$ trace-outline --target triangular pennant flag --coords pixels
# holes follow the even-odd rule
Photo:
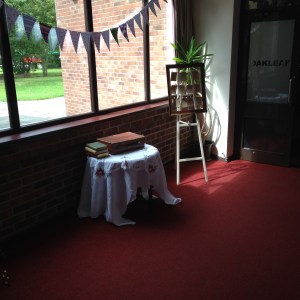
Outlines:
[[[110,34],[109,30],[104,30],[106,31],[101,32],[103,39],[106,45],[110,52]]]
[[[26,33],[28,38],[29,38],[33,27],[35,25],[36,21],[34,18],[28,15],[24,14],[23,17],[24,26],[25,30]]]
[[[128,19],[127,23],[134,37],[136,37],[135,33],[134,20],[133,18],[129,20]]]
[[[60,27],[56,28],[57,37],[61,50],[63,50],[63,46],[65,38],[67,31],[66,29],[60,28],[58,28]]]
[[[149,23],[148,10],[148,5],[146,5],[141,11],[141,13],[143,17],[144,21],[147,21],[145,22]]]
[[[0,9],[4,3],[2,0],[0,0]]]
[[[138,13],[138,14],[134,16],[134,19],[141,30],[143,31],[143,27],[142,26],[140,13]]]
[[[80,33],[76,31],[73,31],[69,30],[72,42],[76,53],[77,53],[78,46],[80,35]]]
[[[148,4],[149,7],[154,15],[157,17],[157,16],[154,5],[153,1],[151,0]]]
[[[50,27],[44,24],[40,23],[39,26],[40,24],[40,30],[43,38],[46,43],[48,43],[48,39],[49,33],[51,29]]]
[[[129,42],[129,40],[127,30],[127,25],[125,22],[123,25],[122,23],[119,27],[123,35],[128,42]]]
[[[6,14],[7,20],[7,25],[9,33],[10,31],[14,25],[17,19],[20,14],[21,13],[17,10],[9,6],[5,5]]]
[[[51,28],[49,32],[48,39],[49,46],[51,51],[54,51],[58,43],[58,40],[56,30],[55,28]]]
[[[98,51],[99,53],[100,51],[100,36],[101,36],[100,32],[92,32],[91,36]]]
[[[91,46],[91,32],[82,32],[81,34],[84,45],[86,50],[88,54],[90,54]]]
[[[112,35],[114,39],[117,43],[119,46],[118,35],[118,27],[114,27],[116,28],[111,28],[110,30]]]
[[[17,40],[21,40],[25,33],[25,29],[23,20],[23,16],[20,14],[17,19],[15,23],[15,33]]]
[[[36,21],[32,29],[31,36],[32,40],[36,43],[39,42],[42,38],[42,36],[39,23]]]
[[[161,9],[160,5],[159,0],[153,0],[153,1],[160,10],[161,10]]]

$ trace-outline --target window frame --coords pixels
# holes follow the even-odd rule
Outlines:
[[[161,98],[151,99],[150,56],[149,33],[149,25],[143,18],[143,40],[144,62],[144,91],[145,99],[136,103],[128,104],[112,108],[99,110],[98,97],[97,75],[96,68],[96,59],[94,47],[91,47],[91,51],[88,55],[88,64],[90,80],[91,112],[73,116],[69,116],[58,119],[44,121],[40,123],[21,126],[20,121],[15,83],[11,53],[9,39],[9,35],[6,20],[4,5],[0,8],[0,50],[2,58],[3,72],[4,83],[7,97],[8,115],[10,125],[9,129],[0,130],[0,137],[26,132],[49,127],[79,120],[83,120],[87,118],[107,115],[111,113],[124,111],[128,109],[141,107],[141,109],[145,109],[145,105],[162,102],[162,105],[165,105],[165,101],[169,98],[167,95]],[[86,31],[93,32],[93,27],[92,0],[83,0],[85,24]],[[147,0],[141,0],[143,8],[148,2]]]

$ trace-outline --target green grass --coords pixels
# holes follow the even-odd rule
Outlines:
[[[15,76],[15,80],[17,96],[18,100],[38,100],[49,99],[57,97],[60,97],[64,95],[63,83],[61,75],[61,69],[48,69],[48,77],[43,77],[42,70],[30,71],[30,77],[25,78],[21,75]],[[0,101],[6,101],[6,96],[3,78],[0,81]]]

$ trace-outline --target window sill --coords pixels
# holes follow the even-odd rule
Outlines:
[[[159,107],[164,107],[168,105],[168,101],[162,101],[160,102],[153,103],[131,108],[126,109],[114,112],[108,113],[104,115],[88,117],[80,120],[72,121],[57,125],[55,125],[39,129],[29,131],[20,133],[17,133],[6,136],[0,138],[0,144],[3,143],[11,142],[40,135],[46,134],[52,132],[63,130],[70,128],[79,127],[88,124],[99,122],[106,120],[113,119],[118,117],[125,116],[143,111],[148,110]]]

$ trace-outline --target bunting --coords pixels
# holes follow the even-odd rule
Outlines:
[[[104,30],[106,31],[101,32],[102,36],[103,39],[109,51],[110,51],[110,35],[109,30]]]
[[[153,0],[153,1],[160,10],[161,10],[161,6],[160,5],[159,0]]]
[[[108,50],[110,51],[110,33],[119,46],[120,46],[118,35],[119,29],[128,43],[129,41],[128,30],[128,26],[133,36],[136,37],[136,31],[135,24],[137,24],[140,30],[143,31],[142,20],[142,16],[144,21],[149,24],[149,8],[153,15],[157,16],[156,7],[161,10],[161,8],[159,0],[151,0],[137,13],[131,18],[117,26],[98,32],[79,32],[57,27],[58,28],[52,28],[45,24],[40,23],[32,17],[26,14],[22,14],[17,10],[5,4],[3,0],[0,0],[0,7],[4,6],[6,14],[7,24],[8,30],[9,32],[16,23],[19,17],[20,28],[17,30],[20,36],[24,35],[25,32],[28,39],[30,36],[36,41],[42,39],[49,44],[50,51],[54,51],[58,44],[62,51],[67,32],[70,33],[71,40],[76,53],[77,54],[80,36],[82,37],[83,43],[86,50],[89,54],[92,43],[96,46],[99,53],[100,51],[100,47],[101,35]],[[169,2],[166,0],[162,0],[167,3]]]
[[[32,17],[28,15],[23,15],[23,19],[25,31],[28,38],[29,38],[33,28],[36,22],[36,20]]]
[[[90,53],[91,41],[91,32],[82,32],[81,34],[84,45],[87,52],[88,53]]]
[[[32,29],[31,34],[32,40],[36,43],[42,39],[42,34],[40,28],[40,26],[38,22],[35,22]]]
[[[127,24],[131,31],[134,37],[136,37],[134,23],[134,19],[133,18],[129,20],[128,19]]]
[[[60,46],[61,50],[63,50],[63,46],[65,38],[67,31],[66,29],[61,28],[57,27],[59,28],[56,28],[56,30],[58,42]]]
[[[69,31],[71,38],[71,40],[73,44],[76,54],[77,52],[78,46],[80,35],[80,33],[76,31],[71,31],[71,30]]]
[[[153,1],[150,1],[148,4],[149,7],[154,15],[157,17],[156,11],[154,5]]]
[[[129,40],[127,30],[127,25],[125,22],[123,25],[122,23],[119,27],[125,39],[129,42]]]
[[[99,32],[93,32],[92,34],[92,38],[96,47],[98,51],[99,53],[100,51],[100,41],[101,33]]]
[[[48,43],[49,31],[50,33],[51,28],[48,26],[44,24],[40,23],[39,26],[40,24],[40,30],[43,38],[46,43]]]
[[[110,30],[112,35],[114,39],[120,47],[118,39],[118,27],[114,27],[116,28],[111,28]]]
[[[141,11],[141,15],[142,15],[145,22],[149,24],[148,9],[148,5],[144,7]]]
[[[50,51],[54,51],[58,43],[58,39],[56,30],[55,28],[51,28],[48,35],[48,41],[50,49]]]
[[[10,33],[10,31],[16,22],[20,14],[19,11],[9,6],[5,5],[6,14],[7,18],[7,24],[8,30]]]
[[[140,13],[138,13],[138,14],[134,16],[134,19],[141,30],[142,32],[143,30],[141,19]]]

